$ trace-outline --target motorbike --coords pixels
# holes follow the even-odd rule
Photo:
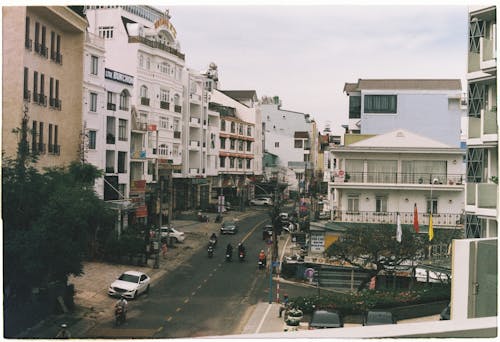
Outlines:
[[[260,269],[264,269],[266,264],[266,260],[264,259],[259,259],[258,262],[258,268]]]
[[[245,253],[244,251],[240,251],[239,254],[239,261],[242,262],[243,262],[245,257]]]
[[[228,262],[232,261],[232,251],[226,250],[226,259],[224,259]]]
[[[212,238],[212,236],[209,240],[209,245],[213,245],[211,246],[215,247],[217,242],[217,238]]]
[[[214,252],[214,248],[212,244],[211,243],[208,247],[208,257],[211,258],[213,257]]]
[[[215,219],[215,222],[218,223],[222,222],[222,215],[218,214]]]
[[[125,323],[126,318],[125,313],[125,309],[120,305],[119,305],[115,307],[115,325],[118,326],[124,323]]]

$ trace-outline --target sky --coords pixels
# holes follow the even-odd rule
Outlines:
[[[186,67],[205,72],[212,61],[217,64],[221,90],[255,90],[259,99],[263,96],[279,96],[282,102],[282,109],[306,113],[313,117],[322,131],[327,124],[334,133],[343,133],[342,125],[348,122],[348,98],[343,91],[345,82],[354,83],[360,78],[453,78],[462,80],[462,88],[466,91],[468,9],[466,4],[445,3],[440,5],[348,4],[338,4],[325,1],[319,4],[309,5],[303,3],[275,2],[273,6],[261,1],[241,3],[209,2],[208,6],[199,4],[181,5],[177,2],[167,7],[170,11],[171,21],[176,29],[182,52],[186,55]]]

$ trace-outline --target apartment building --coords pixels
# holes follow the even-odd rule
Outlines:
[[[281,101],[277,96],[271,99],[267,98],[263,100],[261,105],[263,121],[265,128],[265,151],[278,157],[277,164],[294,170],[295,179],[287,179],[290,191],[301,192],[308,192],[314,178],[318,160],[318,134],[316,124],[309,114],[281,109]]]
[[[347,126],[349,133],[360,134],[383,134],[398,129],[406,129],[418,134],[429,137],[448,145],[457,147],[461,144],[460,133],[461,118],[465,116],[465,109],[460,79],[360,79],[355,83],[345,83],[344,91],[349,98],[349,122]]]
[[[244,207],[247,200],[253,198],[255,180],[262,175],[262,147],[261,142],[262,136],[259,104],[254,90],[242,91],[225,91],[214,89],[211,97],[209,110],[220,114],[219,146],[219,156],[218,175],[212,188],[212,199],[222,196],[233,205]]]
[[[468,118],[467,155],[466,218],[466,232],[468,238],[485,238],[498,236],[498,177],[499,173],[498,164],[498,134],[496,56],[497,47],[496,6],[473,8],[469,13],[469,43],[467,76],[468,88]]]
[[[36,152],[39,157],[37,167],[41,169],[45,167],[63,166],[80,159],[81,155],[80,135],[82,127],[82,110],[83,56],[86,20],[70,8],[61,6],[32,6],[26,7],[8,6],[2,8],[3,14],[2,34],[3,44],[3,67],[2,148],[6,156],[16,158],[19,136],[12,131],[20,127],[23,116],[27,115],[29,130],[28,141],[32,152]]]

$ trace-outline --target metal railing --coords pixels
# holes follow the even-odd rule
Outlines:
[[[348,182],[351,183],[368,183],[401,184],[419,184],[448,185],[460,185],[464,184],[464,174],[458,174],[428,173],[408,173],[386,172],[345,172],[344,177],[332,176],[331,181],[335,183],[337,182],[344,183]]]
[[[333,214],[333,221],[340,222],[368,223],[389,224],[397,224],[397,212],[385,212],[361,211],[335,210]],[[432,217],[433,219],[433,225],[440,226],[457,226],[463,224],[463,215],[460,213],[433,213]],[[400,216],[401,224],[413,224],[414,214],[413,212],[399,212]],[[418,212],[418,219],[419,225],[429,225],[429,213],[423,212]]]

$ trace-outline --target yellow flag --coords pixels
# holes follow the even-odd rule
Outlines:
[[[429,227],[428,231],[429,237],[429,241],[431,241],[433,239],[434,235],[432,219],[432,214],[430,214],[429,223]]]

